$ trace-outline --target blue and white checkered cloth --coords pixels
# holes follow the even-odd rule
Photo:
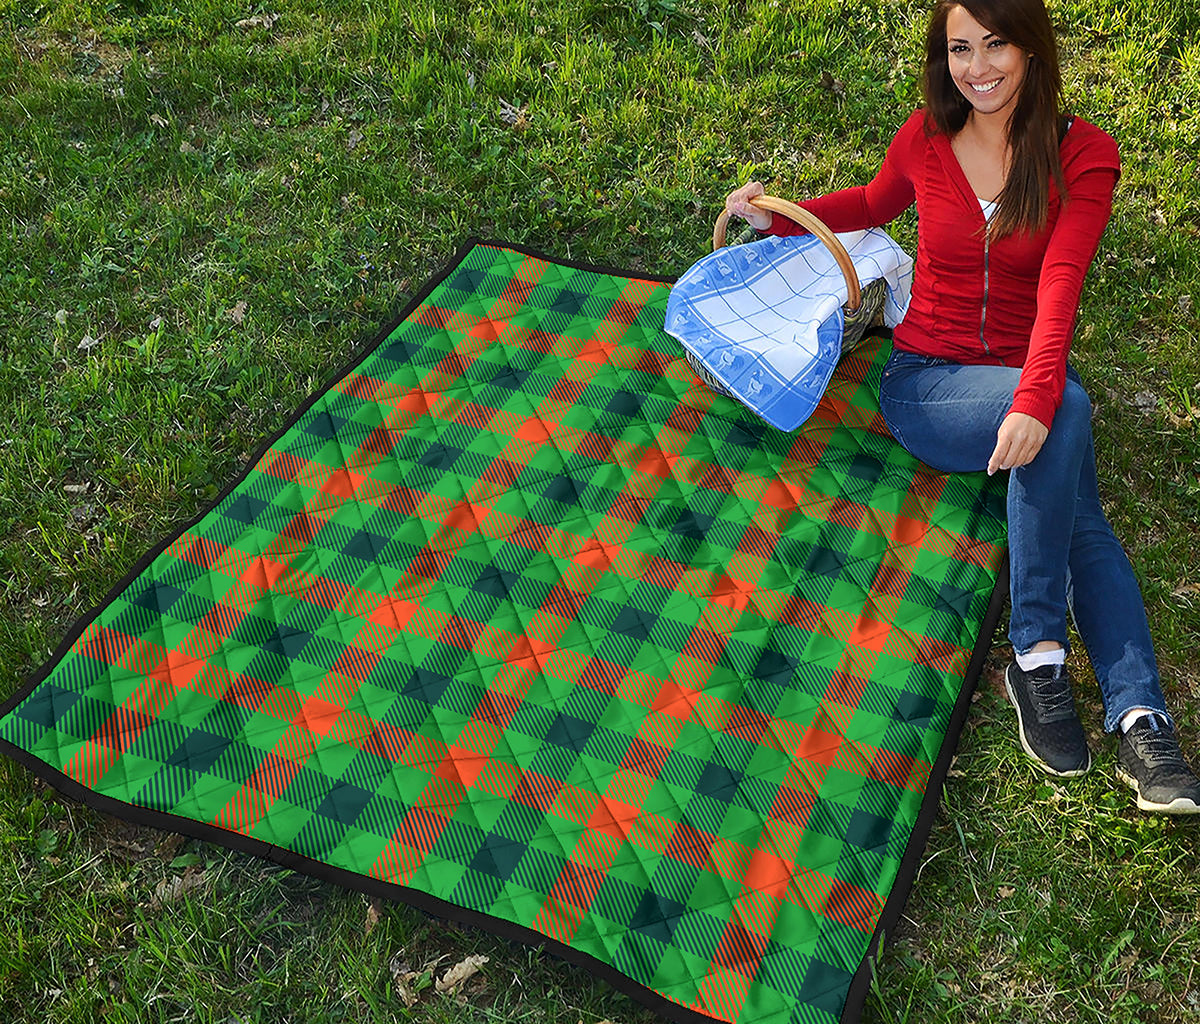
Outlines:
[[[847,286],[835,258],[815,235],[771,237],[749,244],[719,249],[700,260],[677,281],[668,300],[665,327],[711,374],[765,421],[782,430],[793,431],[813,413],[841,356],[844,315],[841,308],[848,298]],[[862,286],[882,277],[887,285],[882,319],[893,328],[903,319],[910,299],[914,261],[883,229],[874,229],[837,234],[850,255]]]

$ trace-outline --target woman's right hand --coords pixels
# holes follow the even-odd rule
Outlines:
[[[773,220],[772,212],[757,208],[748,201],[752,198],[764,194],[764,186],[759,181],[750,181],[728,195],[725,204],[725,209],[730,215],[743,218],[758,231],[765,231],[770,228]]]

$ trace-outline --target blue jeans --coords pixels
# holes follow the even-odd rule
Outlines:
[[[1099,503],[1091,425],[1091,406],[1077,373],[1070,367],[1062,401],[1044,445],[1030,464],[1010,470],[1007,499],[1011,610],[1009,637],[1017,653],[1028,653],[1039,641],[1053,641],[1067,647],[1067,615],[1069,607],[1098,679],[1105,710],[1105,730],[1114,731],[1124,713],[1140,706],[1167,715],[1143,601],[1131,566]],[[885,367],[881,383],[880,408],[891,432],[905,449],[930,466],[942,472],[972,472],[985,470],[1020,376],[1019,367],[971,365],[895,350]]]

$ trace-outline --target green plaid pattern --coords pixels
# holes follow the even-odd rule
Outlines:
[[[779,433],[699,383],[662,326],[668,285],[565,266],[496,245],[478,244],[386,338],[304,412],[212,510],[173,541],[84,630],[72,647],[0,720],[0,738],[97,795],[268,843],[308,859],[549,936],[684,1008],[733,1023],[836,1021],[901,862],[1004,556],[1003,486],[980,475],[943,477],[914,461],[890,438],[877,410],[878,377],[888,346],[875,338],[846,358],[816,414],[795,434]]]

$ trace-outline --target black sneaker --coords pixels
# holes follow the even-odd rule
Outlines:
[[[1137,805],[1141,810],[1171,814],[1200,814],[1200,781],[1184,759],[1172,727],[1156,715],[1147,714],[1140,718],[1120,736],[1116,775],[1137,792]]]
[[[1070,677],[1065,665],[1043,666],[1025,673],[1015,661],[1008,666],[1005,679],[1007,693],[1017,712],[1021,744],[1026,753],[1048,773],[1062,777],[1082,776],[1091,766],[1091,753],[1073,702]]]

